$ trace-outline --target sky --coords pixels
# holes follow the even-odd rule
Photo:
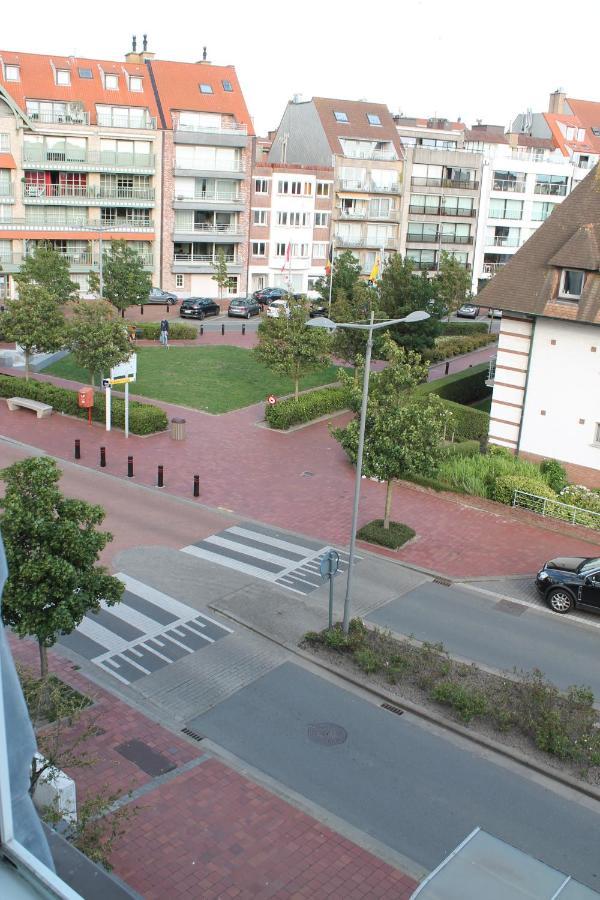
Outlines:
[[[474,124],[477,120],[506,126],[515,115],[528,109],[546,112],[549,94],[559,86],[576,98],[600,100],[600,80],[597,59],[599,0],[581,0],[572,7],[563,0],[504,0],[493,4],[482,0],[379,0],[378,4],[355,0],[301,0],[297,2],[234,0],[212,3],[184,0],[171,4],[149,0],[105,0],[99,5],[63,0],[27,0],[25,20],[17,3],[1,15],[0,44],[6,50],[120,60],[131,47],[131,35],[148,34],[148,47],[158,58],[185,61],[201,60],[204,45],[211,63],[234,64],[258,135],[277,126],[287,102],[294,94],[385,102],[393,113],[422,117],[439,116]]]

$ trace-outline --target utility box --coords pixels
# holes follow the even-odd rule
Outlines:
[[[92,387],[86,387],[82,388],[78,391],[78,405],[80,408],[84,408],[88,409],[94,406],[94,391]]]
[[[40,777],[36,785],[33,795],[33,801],[36,808],[40,811],[46,807],[51,807],[65,821],[71,823],[77,823],[76,784],[64,771],[50,766]],[[42,755],[36,752],[35,756],[36,764],[39,768],[47,762]]]

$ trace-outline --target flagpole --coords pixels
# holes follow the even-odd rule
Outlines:
[[[333,268],[334,246],[333,235],[332,237],[330,251],[330,257],[329,286],[328,309],[328,315],[332,314],[331,313],[332,297],[333,273]]]
[[[290,294],[292,293],[291,270],[291,264],[292,252],[291,241],[288,244],[289,251],[288,268],[288,285]]]

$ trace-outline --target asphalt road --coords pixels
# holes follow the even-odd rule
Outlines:
[[[450,653],[503,670],[539,668],[563,690],[574,684],[583,684],[591,687],[596,697],[600,699],[600,668],[597,663],[600,646],[600,629],[581,627],[559,616],[505,601],[500,602],[472,592],[431,583],[426,583],[367,615],[369,620],[381,627],[422,640],[433,642],[441,641]]]
[[[190,723],[190,727],[222,745],[236,756],[415,861],[419,865],[431,870],[477,826],[593,887],[600,888],[600,866],[595,837],[600,821],[592,806],[556,792],[508,767],[498,765],[475,750],[465,748],[405,714],[401,718],[374,705],[291,663],[285,663]],[[309,727],[324,723],[336,724],[348,734],[345,742],[330,746],[315,742],[309,735]]]

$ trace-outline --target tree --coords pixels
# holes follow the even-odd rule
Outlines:
[[[420,395],[415,393],[414,388],[427,377],[427,368],[416,353],[397,346],[389,335],[385,340],[385,348],[388,365],[381,373],[372,374],[367,409],[363,457],[363,474],[386,482],[386,492],[384,516],[384,527],[389,530],[393,481],[405,475],[414,474],[429,476],[435,473],[442,452],[441,441],[450,415],[444,407],[440,398],[432,394]],[[356,462],[358,449],[359,421],[357,417],[344,428],[332,429],[332,434],[340,443],[352,461]],[[343,371],[340,376],[350,393],[352,407],[357,411],[360,407],[362,392],[362,377],[358,383]]]
[[[134,305],[142,306],[146,303],[152,286],[151,275],[144,270],[143,263],[138,253],[124,240],[115,240],[110,242],[109,249],[103,251],[103,298],[109,301],[124,317],[126,309]],[[99,291],[99,278],[96,272],[90,276],[90,290]]]
[[[441,304],[442,308],[449,318],[451,313],[456,311],[464,302],[470,290],[471,278],[469,271],[447,252],[443,251],[441,256],[439,272],[434,280],[436,284],[436,292]]]
[[[124,584],[96,564],[100,553],[112,538],[110,533],[96,530],[106,516],[102,507],[79,500],[65,498],[57,486],[61,473],[55,461],[48,457],[35,457],[15,463],[0,473],[6,484],[5,496],[0,504],[0,524],[4,541],[9,574],[4,589],[2,607],[3,621],[20,636],[33,636],[38,640],[42,678],[47,674],[47,648],[53,646],[60,634],[69,634],[78,626],[88,611],[98,610],[103,599],[110,607],[121,600]]]
[[[217,253],[217,261],[215,265],[215,273],[210,277],[217,282],[219,290],[219,299],[221,299],[223,295],[223,291],[228,287],[230,277],[228,272],[227,259],[224,251],[222,247],[220,247]]]
[[[325,278],[319,278],[315,284],[315,288],[321,295],[325,301],[329,302],[330,279],[333,278],[331,289],[332,305],[337,299],[338,293],[343,292],[347,298],[352,298],[356,287],[361,281],[361,264],[351,250],[345,250],[334,259],[331,273]]]
[[[37,246],[32,255],[26,256],[18,274],[14,275],[20,294],[25,287],[36,285],[44,289],[49,297],[57,304],[63,304],[78,297],[79,286],[69,278],[69,260],[49,244],[42,244]]]
[[[81,301],[74,306],[73,316],[69,319],[66,330],[65,343],[79,364],[90,373],[90,380],[94,385],[96,374],[101,375],[120,362],[125,362],[131,354],[132,350],[127,329],[115,316],[114,308],[106,301]]]
[[[277,318],[266,318],[260,324],[258,330],[258,345],[253,351],[257,359],[276,373],[290,377],[294,383],[294,396],[297,401],[299,394],[299,381],[301,377],[327,365],[331,355],[331,338],[325,329],[306,326],[309,319],[309,306],[306,300],[296,301],[289,297],[289,316],[282,310]]]
[[[441,332],[441,325],[435,315],[436,289],[433,280],[428,278],[426,271],[416,276],[413,263],[409,258],[403,258],[398,254],[394,254],[387,261],[378,284],[380,306],[390,318],[401,318],[416,310],[424,310],[431,313],[431,318],[415,324],[394,326],[390,331],[396,343],[406,349],[420,352],[433,346],[436,338]]]
[[[54,352],[64,347],[65,331],[65,323],[63,314],[54,297],[49,294],[45,287],[32,283],[21,283],[18,299],[8,300],[6,310],[3,314],[2,321],[3,334],[6,340],[14,341],[23,348],[25,360],[25,376],[28,381],[32,354]]]
[[[369,321],[373,311],[376,319],[383,317],[378,308],[379,298],[376,290],[362,281],[355,285],[352,296],[348,296],[345,290],[341,289],[337,292],[336,298],[331,309],[331,317],[333,321],[338,322],[352,323]],[[335,357],[350,362],[355,366],[357,358],[364,355],[367,341],[367,335],[366,331],[339,328],[335,331],[332,340],[332,352]],[[375,332],[374,337],[373,357],[378,358],[380,351],[382,332]]]

